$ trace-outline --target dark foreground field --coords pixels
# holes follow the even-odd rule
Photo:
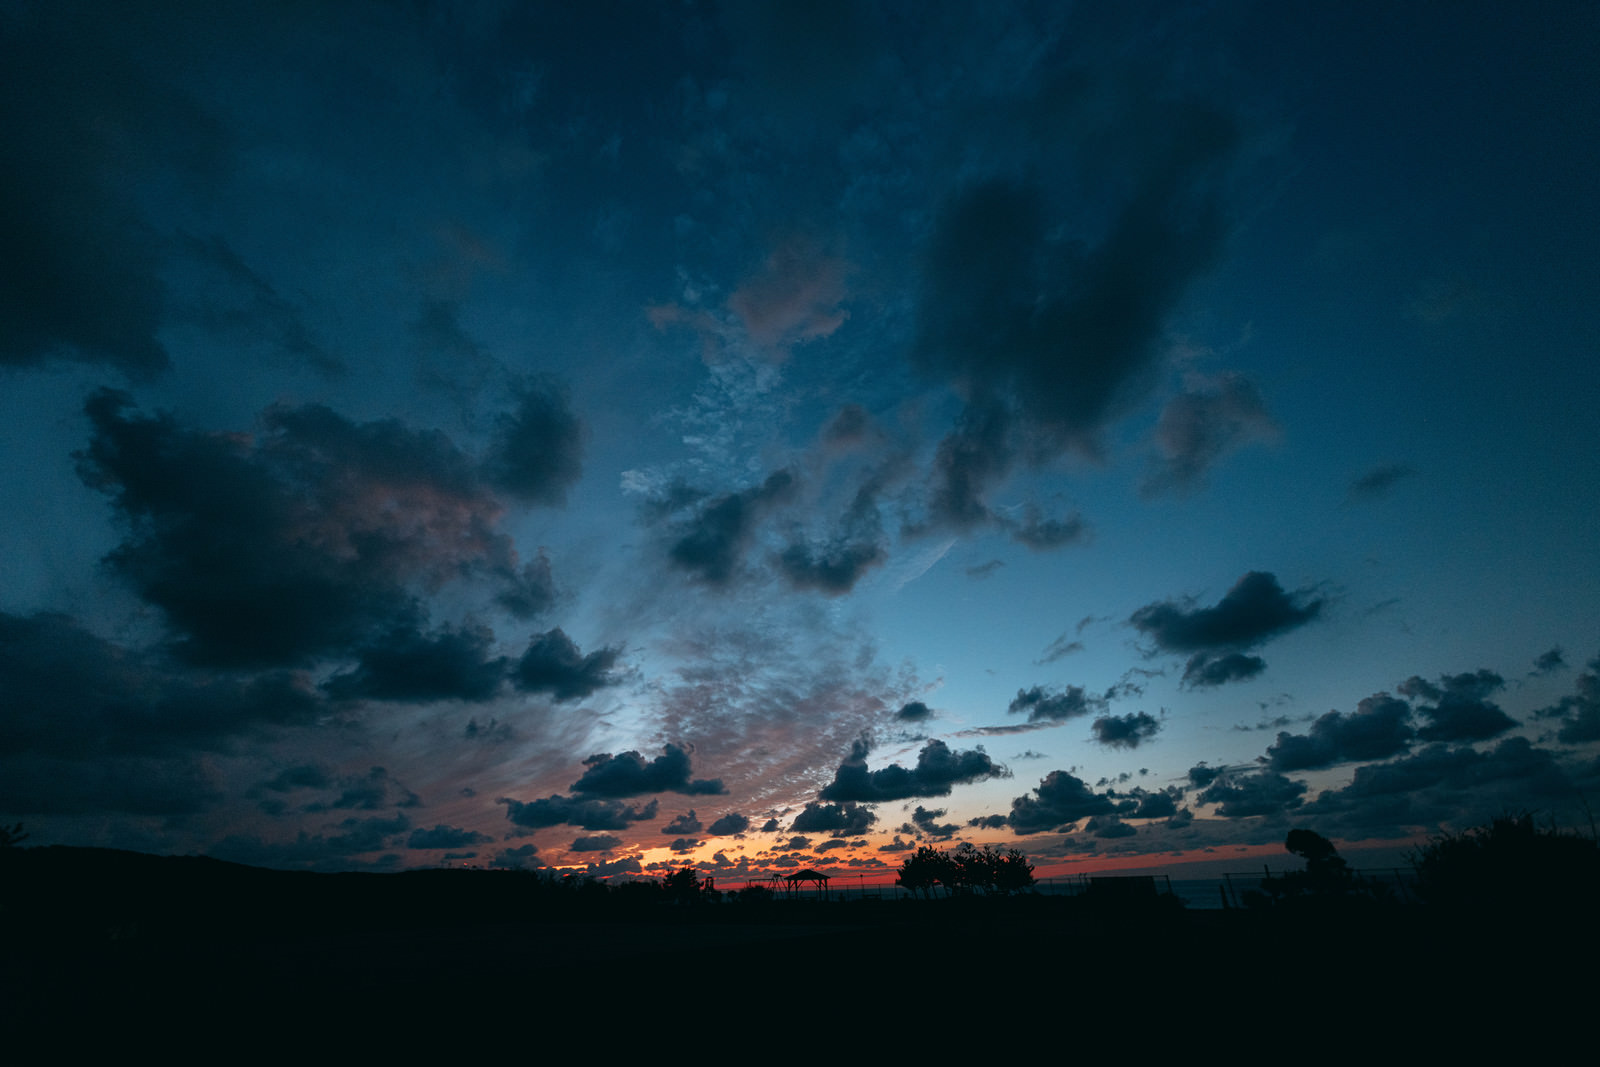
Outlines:
[[[197,1024],[290,1027],[321,1025],[417,1025],[426,1019],[535,1017],[542,1026],[575,1029],[614,1019],[843,1019],[1010,1020],[1016,1026],[1104,1025],[1208,1015],[1227,1028],[1251,1029],[1270,1022],[1343,1027],[1442,1013],[1480,1027],[1589,1008],[1596,992],[1597,926],[1593,912],[1540,911],[1467,915],[1414,905],[1317,905],[1261,911],[1186,912],[1170,898],[1115,906],[1058,898],[676,904],[642,895],[631,902],[506,872],[460,871],[323,875],[259,870],[212,861],[66,849],[8,850],[0,866],[4,947],[0,963],[5,1022],[14,1026]]]

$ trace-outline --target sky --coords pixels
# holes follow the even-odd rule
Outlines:
[[[729,880],[808,867],[883,879],[921,845],[1019,847],[1045,872],[1278,853],[1288,828],[1305,825],[1351,849],[1395,848],[1514,812],[1585,831],[1600,797],[1600,251],[1600,9],[1591,3],[584,3],[93,4],[0,3],[0,496],[0,820],[25,823],[32,844],[96,845],[319,870],[465,865],[649,876],[690,863]]]

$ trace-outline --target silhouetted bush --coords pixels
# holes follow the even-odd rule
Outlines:
[[[898,872],[897,884],[915,893],[930,897],[933,885],[941,885],[950,893],[981,890],[986,893],[1004,895],[1024,891],[1034,885],[1033,867],[1020,850],[1011,849],[1004,853],[992,846],[977,847],[969,843],[964,843],[952,853],[942,852],[929,846],[923,846],[903,863]]]
[[[1415,851],[1411,859],[1417,875],[1417,893],[1426,903],[1449,907],[1491,909],[1536,907],[1593,908],[1594,895],[1600,887],[1600,847],[1592,840],[1553,828],[1537,830],[1531,814],[1498,818],[1488,826],[1441,836]]]

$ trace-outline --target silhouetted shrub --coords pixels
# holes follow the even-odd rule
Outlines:
[[[1417,893],[1427,903],[1449,907],[1493,909],[1516,907],[1557,907],[1567,909],[1592,907],[1596,890],[1600,888],[1600,849],[1593,840],[1552,828],[1537,830],[1531,814],[1498,818],[1488,826],[1441,836],[1413,852],[1412,862],[1417,874]]]

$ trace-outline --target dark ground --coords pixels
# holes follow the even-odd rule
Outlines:
[[[423,1020],[527,1018],[576,1029],[618,1019],[693,1020],[921,1020],[938,1025],[1006,1019],[1029,1028],[1148,1024],[1188,1017],[1249,1029],[1265,1025],[1340,1033],[1390,1020],[1451,1020],[1482,1028],[1589,1012],[1594,1004],[1600,932],[1593,913],[1452,914],[1422,906],[1336,903],[1266,911],[1185,911],[1170,898],[1114,905],[1060,898],[690,904],[578,891],[510,872],[422,871],[399,874],[313,874],[259,870],[211,860],[56,848],[5,850],[0,860],[0,994],[8,1030],[80,1024],[132,1028],[175,1015],[234,1027],[403,1025]],[[1411,1023],[1390,1038],[1419,1033]]]

